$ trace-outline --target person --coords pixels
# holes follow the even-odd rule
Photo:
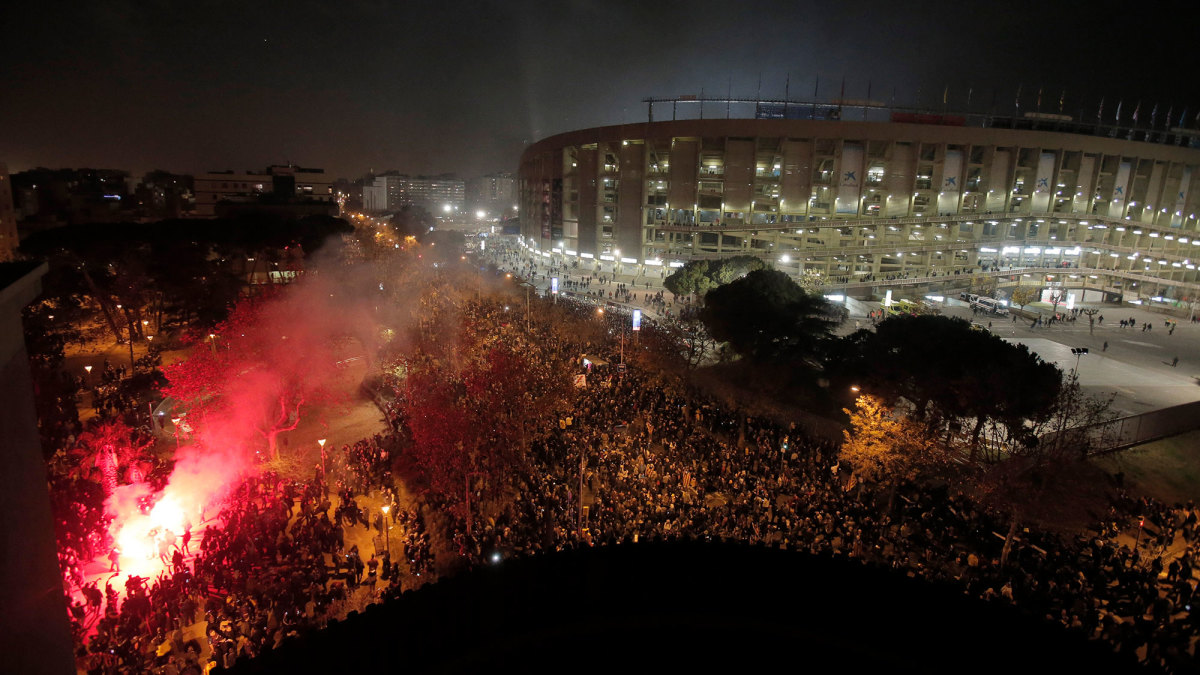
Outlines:
[[[1172,361],[1172,365],[1173,367],[1177,367],[1177,366],[1179,359],[1176,355]]]
[[[1106,340],[1103,344],[1102,349],[1102,351],[1106,351],[1108,347],[1108,343]]]
[[[119,558],[120,552],[118,548],[112,547],[108,555],[108,559],[110,560],[110,572],[114,572],[116,574],[120,574]]]

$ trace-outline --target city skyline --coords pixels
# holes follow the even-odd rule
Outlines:
[[[532,142],[569,129],[644,121],[643,97],[691,94],[807,98],[868,98],[906,105],[1012,108],[1019,89],[1023,106],[1074,115],[1140,115],[1139,124],[1170,124],[1200,112],[1194,93],[1183,88],[1179,73],[1193,72],[1198,61],[1184,37],[1184,22],[1169,20],[1179,2],[1161,6],[1152,16],[1106,2],[1080,9],[1018,2],[959,11],[952,5],[913,7],[880,3],[856,3],[853,7],[766,2],[749,9],[712,3],[602,4],[481,3],[467,7],[417,2],[400,6],[363,2],[333,8],[314,3],[242,6],[200,4],[183,7],[134,5],[5,7],[4,24],[17,27],[0,48],[8,67],[0,77],[7,104],[0,109],[0,153],[13,173],[36,167],[115,167],[138,175],[156,168],[191,174],[292,162],[348,178],[397,167],[412,173],[474,175],[515,170],[520,152]],[[1129,58],[1131,35],[1138,45],[1148,56]]]

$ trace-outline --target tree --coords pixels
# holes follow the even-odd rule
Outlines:
[[[316,403],[336,401],[345,389],[336,361],[333,342],[347,331],[348,310],[319,283],[302,288],[292,287],[279,294],[244,300],[236,306],[228,319],[216,327],[210,340],[207,333],[192,337],[189,357],[164,369],[168,383],[163,392],[183,402],[192,425],[203,424],[208,434],[219,434],[224,442],[250,445],[255,435],[266,441],[272,459],[278,457],[277,439],[280,433],[297,428],[303,411]]]
[[[1082,394],[1076,377],[1072,376],[1061,387],[1047,414],[1018,441],[1008,443],[1004,453],[980,456],[981,461],[964,465],[958,479],[962,487],[984,505],[1009,514],[1009,526],[1001,556],[1001,564],[1006,563],[1016,534],[1023,523],[1057,520],[1067,508],[1078,508],[1089,489],[1085,460],[1095,452],[1104,448],[1103,428],[1116,416],[1110,409],[1112,398],[1098,399]]]
[[[705,306],[699,315],[714,339],[728,343],[738,354],[762,363],[784,359],[796,362],[811,362],[837,323],[833,309],[822,297],[805,293],[786,273],[765,269],[751,272],[741,279],[709,291],[705,298]]]
[[[764,269],[765,265],[760,258],[748,255],[739,255],[714,261],[709,265],[708,276],[713,282],[714,286],[721,286],[732,282],[745,276],[751,272]]]
[[[1040,289],[1034,286],[1019,286],[1013,289],[1010,299],[1012,303],[1017,305],[1022,308],[1026,305],[1036,300],[1039,294]]]
[[[902,482],[915,479],[924,467],[930,466],[939,459],[939,444],[925,427],[887,407],[881,398],[865,394],[858,397],[854,411],[842,409],[850,418],[850,429],[844,430],[844,441],[839,451],[839,458],[851,465],[855,477],[863,485],[868,482],[889,486],[889,497],[885,513],[890,512],[896,486]]]
[[[828,283],[827,278],[816,272],[811,271],[807,271],[801,274],[797,282],[800,287],[807,293],[813,295],[823,295],[826,291],[828,287]]]
[[[676,296],[684,296],[694,294],[702,295],[708,292],[714,285],[708,275],[710,262],[706,260],[694,260],[688,262],[682,267],[673,272],[664,279],[664,287]]]
[[[455,504],[469,480],[480,486],[486,498],[499,499],[511,483],[510,479],[525,468],[529,432],[549,419],[557,419],[574,393],[561,360],[535,358],[528,349],[517,349],[511,341],[497,341],[476,332],[477,325],[464,321],[457,341],[461,354],[454,360],[423,355],[412,361],[403,387],[405,426],[412,440],[410,454],[428,489],[439,498]]]
[[[1100,313],[1100,308],[1089,307],[1080,309],[1080,312],[1088,317],[1089,323],[1089,334],[1094,334],[1095,316]]]
[[[1057,307],[1066,300],[1066,294],[1064,290],[1059,289],[1052,292],[1049,297],[1049,300],[1052,305],[1053,311],[1057,315]]]
[[[971,432],[959,439],[972,456],[982,449],[980,439],[991,424],[1014,438],[1026,433],[1027,422],[1044,419],[1061,389],[1061,371],[1030,353],[1026,346],[1007,342],[987,332],[974,330],[966,320],[940,316],[903,316],[888,318],[873,331],[860,331],[844,339],[841,361],[834,366],[847,379],[863,383],[893,407],[905,399],[912,407],[914,416],[928,425],[942,427],[949,439],[968,424]]]
[[[119,485],[138,483],[144,479],[145,473],[142,463],[149,459],[147,452],[154,444],[153,439],[145,437],[119,420],[110,420],[93,426],[81,434],[78,440],[79,448],[84,457],[83,465],[86,477],[88,467],[93,467],[100,472],[100,483],[106,495],[111,496]]]
[[[971,277],[970,282],[970,288],[971,292],[984,297],[993,297],[997,289],[998,285],[996,277],[990,275],[980,274],[976,274]]]

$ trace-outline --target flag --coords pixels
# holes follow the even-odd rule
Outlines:
[[[947,104],[948,98],[948,84],[947,84],[944,90],[943,99],[943,105]]]
[[[1115,120],[1118,124],[1120,121],[1120,114],[1123,100],[1119,100],[1118,105],[1116,109]]]
[[[1103,107],[1104,103],[1104,99],[1103,96],[1099,103],[1099,107],[1097,115],[1097,119],[1098,123],[1103,121],[1102,120]]]
[[[1132,115],[1132,120],[1135,124],[1138,120],[1138,114],[1140,110],[1140,100],[1139,100]]]
[[[1020,98],[1022,86],[1023,85],[1019,84],[1016,94],[1015,103],[1015,108],[1019,111],[1020,103]]]
[[[1186,116],[1187,118],[1187,109],[1186,106],[1181,116],[1178,125],[1181,129],[1184,127]]]
[[[1043,88],[1039,86],[1036,102],[1036,110],[1040,111]]]
[[[1065,102],[1065,88],[1060,96],[1059,105],[1059,113],[1061,114],[1063,110]]]
[[[970,107],[973,90],[973,88],[969,87],[968,91],[967,102],[967,108],[969,109]]]
[[[1153,128],[1155,124],[1157,113],[1158,105],[1157,103],[1153,106],[1152,110],[1150,123],[1150,127]]]
[[[1171,116],[1173,112],[1173,104],[1168,110],[1165,117],[1165,128],[1170,126],[1170,122]]]

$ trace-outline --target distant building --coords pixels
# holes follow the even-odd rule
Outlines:
[[[304,168],[293,165],[272,165],[262,172],[238,172],[230,171],[205,173],[195,177],[195,215],[203,217],[219,216],[226,212],[262,206],[275,211],[288,208],[336,214],[337,205],[333,188],[333,180],[320,168]]]
[[[25,231],[68,224],[120,221],[130,206],[128,199],[131,193],[131,178],[129,172],[110,169],[57,169],[38,168],[10,175],[12,195],[18,219]]]
[[[487,175],[472,179],[467,182],[467,208],[471,211],[484,211],[488,218],[502,218],[510,216],[514,213],[517,202],[517,179],[512,173],[502,172]]]
[[[134,189],[133,199],[139,218],[154,220],[176,218],[189,214],[195,208],[194,180],[191,175],[175,174],[160,170],[155,170],[146,174],[139,185]]]
[[[19,238],[16,221],[16,212],[14,208],[10,177],[5,164],[0,163],[0,262],[12,261],[19,242]]]
[[[366,211],[375,212],[396,211],[409,204],[421,207],[435,215],[461,212],[465,207],[466,182],[448,174],[433,176],[412,176],[389,172],[378,176],[363,188],[363,206]]]
[[[1037,117],[961,116],[901,111],[877,121],[837,121],[812,112],[813,119],[790,119],[781,106],[779,118],[731,119],[684,119],[583,129],[545,138],[525,148],[520,165],[520,222],[525,241],[558,263],[630,265],[636,270],[681,266],[689,260],[749,254],[790,275],[817,275],[836,293],[874,294],[880,279],[920,278],[940,294],[944,277],[1013,268],[1080,291],[1090,283],[1093,295],[1149,292],[1152,297],[1190,301],[1200,293],[1197,249],[1200,239],[1200,132],[1192,129],[1153,131]]]

